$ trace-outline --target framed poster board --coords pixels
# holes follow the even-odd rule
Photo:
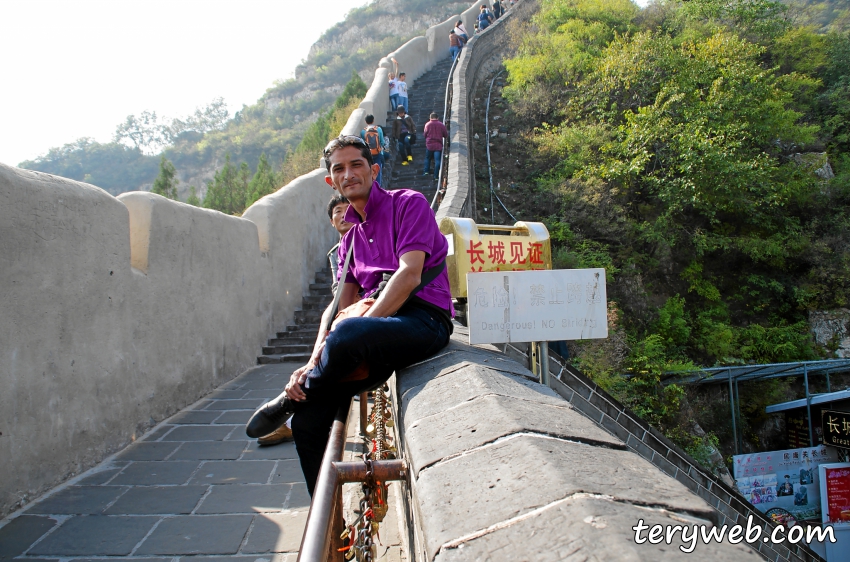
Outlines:
[[[805,521],[821,522],[821,506],[818,477],[818,466],[824,463],[835,463],[838,459],[836,451],[824,446],[819,447],[772,451],[733,456],[734,475],[739,492],[758,510],[787,525]]]
[[[819,465],[820,494],[822,507],[822,522],[824,527],[832,526],[836,543],[825,542],[826,558],[829,562],[834,562],[850,560],[850,463],[829,463]]]

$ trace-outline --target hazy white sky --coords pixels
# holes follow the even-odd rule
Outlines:
[[[232,112],[256,101],[275,80],[288,78],[322,32],[343,18],[348,10],[369,3],[365,0],[0,0],[0,73],[0,162],[14,165],[84,136],[108,143],[116,127],[128,115],[150,110],[161,116],[182,117],[219,96],[224,98]]]

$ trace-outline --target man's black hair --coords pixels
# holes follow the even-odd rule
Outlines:
[[[328,217],[332,220],[333,218],[333,211],[336,206],[342,204],[349,204],[348,199],[344,196],[340,194],[337,194],[332,197],[327,206]]]
[[[368,114],[365,118],[365,122],[370,125],[373,124],[374,120],[374,116],[372,114]]]
[[[327,171],[330,173],[331,162],[330,157],[336,150],[350,146],[353,146],[359,149],[361,154],[367,161],[370,168],[374,163],[370,148],[360,136],[346,135],[341,135],[330,141],[323,151]]]

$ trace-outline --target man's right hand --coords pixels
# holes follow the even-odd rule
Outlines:
[[[285,388],[285,392],[290,399],[299,402],[304,400],[307,398],[302,386],[306,381],[308,372],[314,368],[313,362],[308,362],[306,365],[294,371],[288,383]]]

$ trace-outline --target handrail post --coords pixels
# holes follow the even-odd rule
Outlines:
[[[339,490],[339,476],[332,463],[342,460],[346,440],[348,416],[351,404],[351,400],[340,406],[336,414],[322,461],[307,520],[297,561],[302,562],[322,562],[334,543],[332,539],[334,534],[333,523],[342,518],[341,505],[337,505],[341,496]]]
[[[364,392],[359,395],[360,434],[365,437],[366,433],[366,428],[368,424],[368,392]]]

